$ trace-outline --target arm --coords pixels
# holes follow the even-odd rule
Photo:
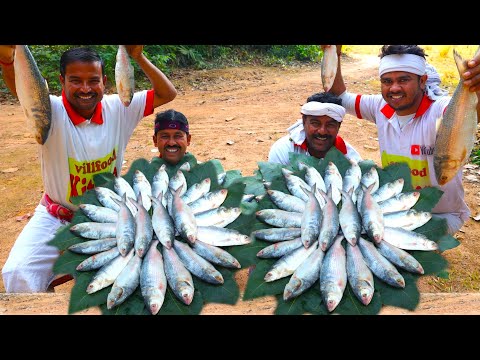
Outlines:
[[[154,98],[153,107],[155,108],[171,101],[177,96],[177,92],[174,86],[164,74],[154,65],[147,59],[143,53],[143,45],[126,45],[127,52],[131,58],[135,60],[145,74],[149,79],[153,87],[155,95]]]
[[[17,97],[15,82],[15,75],[13,63],[14,59],[15,45],[0,45],[0,66],[2,70],[2,76],[4,81],[13,96]]]
[[[337,70],[334,82],[331,89],[329,91],[338,96],[342,94],[342,93],[346,91],[346,87],[344,83],[343,77],[341,71],[341,51],[342,45],[336,45],[337,51],[338,61]],[[321,45],[322,49],[329,46],[335,46],[333,45]]]
[[[464,79],[464,85],[469,86],[469,91],[476,92],[478,100],[477,107],[477,120],[480,124],[480,52],[478,49],[473,59],[472,59],[467,62],[468,70],[462,75]]]

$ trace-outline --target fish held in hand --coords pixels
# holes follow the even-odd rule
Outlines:
[[[335,45],[330,45],[332,46],[326,47],[323,51],[323,55],[321,63],[321,78],[323,87],[325,92],[329,91],[333,85],[337,70],[338,58]]]
[[[47,139],[51,123],[52,111],[49,96],[47,82],[42,76],[32,55],[27,45],[16,45],[14,60],[15,80],[15,85],[18,98],[23,111],[27,119],[27,124],[31,129],[37,142],[42,145]]]
[[[124,45],[119,45],[116,57],[115,74],[115,80],[116,84],[117,92],[124,106],[128,107],[130,104],[134,94],[135,81],[134,80],[134,68],[130,62],[130,58],[126,49]]]
[[[477,112],[476,108],[478,101],[476,93],[470,92],[468,86],[465,86],[461,75],[460,80],[446,109],[441,122],[437,131],[434,153],[434,169],[436,179],[439,185],[444,185],[453,179],[461,168],[467,163],[475,143],[477,126]],[[467,70],[466,61],[453,49],[454,58],[460,75]],[[476,56],[480,50],[480,46],[476,52]]]

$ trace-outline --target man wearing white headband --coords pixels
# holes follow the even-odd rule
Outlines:
[[[425,61],[426,54],[422,48],[416,45],[384,45],[381,49],[379,71],[381,86],[381,95],[363,95],[348,93],[341,72],[341,45],[337,45],[338,67],[334,83],[330,91],[341,98],[347,113],[376,123],[382,164],[383,168],[393,163],[405,162],[410,166],[412,178],[412,186],[416,189],[432,186],[439,187],[444,193],[438,203],[432,210],[434,216],[446,219],[449,233],[454,234],[470,216],[470,210],[465,202],[461,171],[447,184],[440,186],[436,180],[433,164],[433,152],[435,145],[437,119],[441,119],[443,114],[451,99],[447,92],[441,90],[438,86],[440,79],[434,68]],[[468,71],[462,75],[466,85],[470,87],[470,91],[480,91],[480,56],[478,56],[468,63]],[[480,114],[480,105],[476,112]]]
[[[341,99],[329,93],[318,93],[309,97],[306,102],[301,108],[302,119],[300,119],[287,129],[288,134],[275,142],[272,146],[269,153],[268,161],[285,165],[289,165],[289,152],[301,153],[313,156],[319,159],[324,158],[327,152],[334,146],[348,158],[358,162],[362,160],[358,152],[347,142],[342,139],[338,134],[343,119],[345,115],[345,108],[341,106]]]

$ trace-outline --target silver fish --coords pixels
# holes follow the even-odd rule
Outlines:
[[[265,276],[264,279],[266,282],[270,282],[289,276],[295,272],[295,271],[305,259],[318,248],[318,242],[314,242],[308,249],[303,246],[297,249],[296,249],[282,257],[274,263]]]
[[[273,228],[256,230],[251,233],[257,239],[272,242],[292,240],[298,237],[301,237],[301,227],[296,228],[292,227],[290,228]]]
[[[86,292],[89,294],[96,292],[114,283],[115,280],[123,269],[134,255],[134,249],[132,248],[129,253],[125,256],[118,256],[100,268],[87,286]]]
[[[158,240],[153,240],[150,245],[150,247],[143,259],[140,274],[140,284],[141,292],[148,309],[152,315],[156,315],[163,305],[167,288],[167,281],[164,268],[163,256],[157,247],[159,242]]]
[[[194,294],[194,283],[190,272],[186,268],[180,259],[174,248],[168,249],[163,246],[162,252],[164,263],[165,273],[168,284],[176,296],[184,303],[188,305],[192,302]]]
[[[438,244],[433,241],[428,239],[425,235],[412,231],[399,228],[385,227],[384,237],[383,239],[393,245],[401,249],[408,250],[415,250],[430,251],[438,249]]]
[[[87,222],[71,225],[70,231],[76,235],[86,238],[91,239],[101,239],[115,237],[117,223],[107,223]]]
[[[134,174],[133,179],[133,185],[132,187],[134,191],[135,195],[134,199],[138,199],[140,193],[142,197],[142,204],[147,211],[149,211],[152,205],[151,204],[150,196],[152,195],[152,190],[151,185],[147,178],[141,171],[137,169]]]
[[[122,270],[115,280],[109,293],[107,296],[107,304],[106,302],[107,309],[111,309],[115,306],[122,304],[136,289],[140,282],[140,276],[142,260],[138,255],[134,255]]]
[[[233,246],[249,244],[253,240],[248,236],[243,234],[236,230],[227,228],[223,228],[212,226],[198,226],[197,231],[197,240],[199,240],[210,245],[219,246],[221,247],[226,246]]]
[[[324,253],[319,247],[300,264],[292,275],[283,292],[283,298],[285,301],[298,296],[307,290],[319,279]]]
[[[115,73],[115,80],[116,84],[117,92],[124,106],[128,107],[130,104],[134,94],[135,85],[134,72],[134,68],[130,61],[130,57],[124,45],[119,45],[116,56]]]
[[[360,237],[357,243],[364,258],[365,262],[372,272],[380,279],[390,285],[396,287],[401,288],[405,288],[405,281],[403,277],[393,265],[377,250],[373,243]]]
[[[86,241],[72,245],[68,248],[72,252],[80,254],[87,254],[89,255],[99,253],[111,249],[116,246],[116,238],[112,237],[111,238],[107,238],[95,240]]]
[[[198,240],[193,244],[191,245],[192,249],[199,255],[211,263],[225,267],[230,268],[241,268],[241,266],[237,259],[228,252],[218,247],[204,243]]]
[[[303,200],[293,195],[287,194],[281,191],[275,190],[267,190],[267,193],[272,201],[279,209],[292,212],[297,212],[302,213],[305,209],[306,202]]]
[[[88,271],[100,268],[112,260],[121,255],[116,246],[110,249],[93,255],[83,261],[77,265],[76,270],[79,271]]]
[[[335,239],[332,245],[325,254],[320,271],[320,290],[323,301],[329,312],[331,312],[337,307],[341,300],[347,284],[346,253],[341,243],[344,236],[338,235]]]
[[[330,46],[323,49],[323,54],[321,62],[321,78],[324,91],[327,92],[330,90],[333,85],[336,75],[338,63],[338,57],[335,44]]]
[[[47,82],[42,76],[32,55],[27,45],[16,45],[14,59],[15,85],[18,99],[27,120],[28,125],[32,131],[38,144],[44,144],[48,136],[51,124],[52,113]]]
[[[361,253],[359,246],[353,246],[348,242],[346,251],[347,259],[347,279],[355,295],[363,305],[369,305],[374,294],[374,278],[372,273],[366,264]]]
[[[88,217],[94,222],[109,223],[116,223],[118,220],[118,211],[111,209],[107,207],[98,206],[93,204],[80,204],[79,209]]]
[[[276,258],[281,257],[287,254],[300,247],[304,247],[300,237],[296,238],[296,239],[278,242],[274,244],[268,246],[259,251],[256,255],[260,258]]]
[[[464,85],[464,81],[462,75],[468,68],[465,60],[454,49],[453,52],[455,62],[460,75],[458,84],[446,109],[441,122],[437,131],[433,156],[435,176],[439,185],[444,185],[449,182],[468,161],[476,140],[477,126],[477,105],[478,101],[477,94],[469,91],[469,87]],[[476,52],[475,56],[479,55],[480,49],[480,45]]]
[[[270,225],[283,228],[292,227],[301,227],[302,217],[302,213],[283,211],[285,210],[273,209],[264,209],[256,212],[256,217],[260,220]]]
[[[205,281],[209,283],[216,284],[223,284],[224,280],[222,274],[209,262],[203,258],[191,249],[189,245],[180,241],[174,241],[174,247],[178,255],[182,262],[185,266],[192,274]]]
[[[151,199],[153,204],[152,225],[155,233],[158,239],[163,245],[169,249],[172,247],[175,235],[175,229],[173,220],[168,213],[163,204],[161,200],[152,197]],[[163,195],[160,190],[159,197],[163,199]]]
[[[392,263],[397,266],[410,272],[420,274],[424,274],[424,270],[422,266],[412,255],[405,251],[392,245],[385,241],[381,241],[380,244],[377,244],[377,248],[380,253]]]

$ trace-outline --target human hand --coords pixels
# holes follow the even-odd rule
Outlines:
[[[143,45],[125,45],[125,47],[129,55],[132,59],[137,60],[143,53]]]
[[[14,61],[15,45],[0,45],[0,62],[7,64],[9,64],[13,62]]]
[[[337,55],[340,56],[341,54],[342,45],[320,45],[322,50],[331,46],[336,46]]]
[[[473,92],[480,92],[480,52],[478,52],[471,60],[467,61],[467,70],[462,75],[464,81],[464,85],[469,87],[469,90]]]

